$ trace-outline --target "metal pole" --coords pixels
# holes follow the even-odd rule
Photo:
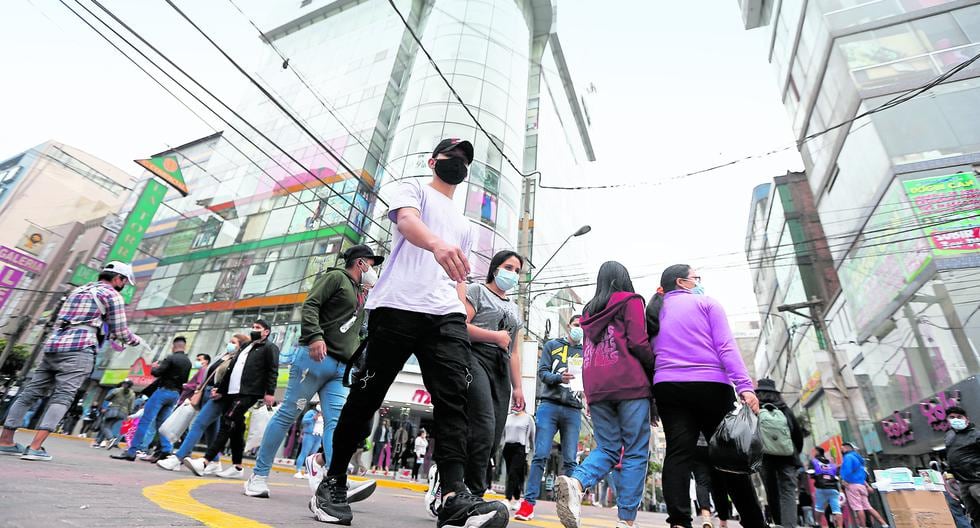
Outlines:
[[[834,346],[829,334],[823,312],[823,302],[815,297],[810,304],[811,318],[823,338],[825,345],[830,357],[834,383],[837,389],[841,394],[847,421],[853,435],[852,441],[860,448],[862,452],[867,453],[854,406],[841,372],[842,368]]]

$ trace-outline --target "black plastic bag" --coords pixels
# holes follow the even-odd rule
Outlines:
[[[720,471],[741,474],[750,474],[756,471],[761,464],[763,452],[762,438],[759,430],[757,417],[748,406],[742,405],[740,409],[734,410],[725,416],[710,439],[709,446],[709,457],[714,468]]]

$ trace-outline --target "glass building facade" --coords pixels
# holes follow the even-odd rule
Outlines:
[[[803,143],[801,153],[839,283],[839,293],[824,300],[829,333],[861,423],[859,432],[849,431],[842,408],[827,401],[822,366],[827,360],[827,345],[805,319],[775,312],[776,305],[806,301],[792,244],[786,246],[787,217],[774,202],[749,230],[759,238],[749,252],[765,325],[755,360],[758,371],[786,377],[786,397],[799,400],[798,407],[811,423],[812,443],[821,444],[859,436],[886,464],[890,457],[925,456],[942,446],[941,410],[957,401],[970,408],[980,404],[974,376],[979,373],[976,309],[980,284],[980,245],[976,244],[977,169],[980,165],[980,121],[976,120],[979,71],[975,63],[919,97],[859,119]],[[979,53],[980,6],[954,1],[858,1],[772,2],[770,57],[797,139],[802,140],[886,103],[929,82]]]
[[[246,131],[268,156],[230,129],[160,154],[176,155],[191,193],[185,197],[171,191],[148,229],[135,264],[138,288],[131,304],[133,327],[154,352],[125,351],[104,356],[108,382],[124,376],[140,354],[147,363],[168,353],[174,335],[186,336],[190,353],[216,353],[231,334],[245,329],[259,316],[273,324],[273,339],[283,351],[280,362],[288,364],[298,339],[301,305],[318,274],[335,264],[342,250],[362,242],[385,251],[391,238],[385,196],[393,182],[432,175],[426,164],[436,143],[445,136],[467,139],[476,147],[469,178],[457,191],[456,204],[472,223],[475,245],[471,259],[475,279],[485,275],[489,259],[497,250],[517,248],[523,177],[504,159],[505,154],[522,172],[551,165],[557,157],[564,166],[593,159],[587,126],[572,114],[583,114],[565,66],[539,66],[565,62],[552,27],[554,6],[547,0],[440,0],[395,2],[417,31],[425,47],[487,133],[479,130],[430,63],[389,4],[383,0],[344,0],[292,7],[286,23],[267,31],[263,36],[291,61],[287,70],[273,49],[256,77],[314,135],[315,140],[258,91],[245,97],[235,109],[268,136],[269,142]],[[391,405],[424,412],[428,403],[417,365],[411,360],[388,395]],[[281,367],[280,386],[285,386],[289,369]],[[552,144],[552,152],[538,156],[538,147]],[[559,103],[567,119],[554,119]],[[545,82],[554,92],[539,96]],[[561,153],[577,149],[571,162]],[[545,117],[537,109],[546,103],[549,109]]]

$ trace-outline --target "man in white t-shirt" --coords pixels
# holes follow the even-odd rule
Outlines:
[[[333,434],[333,456],[328,470],[309,506],[319,521],[349,525],[353,517],[346,498],[348,461],[370,431],[371,421],[405,362],[413,353],[418,360],[425,385],[431,394],[437,437],[433,458],[440,468],[442,504],[439,509],[437,527],[496,528],[506,526],[509,519],[507,507],[498,502],[486,502],[470,493],[464,484],[467,428],[466,405],[470,345],[466,325],[465,282],[470,270],[467,258],[471,248],[470,223],[452,201],[458,185],[464,181],[475,152],[471,142],[446,138],[437,145],[428,164],[434,175],[427,185],[414,178],[398,183],[389,202],[389,217],[396,226],[388,264],[366,302],[366,309],[371,310],[368,326],[368,352],[353,381],[350,393]]]

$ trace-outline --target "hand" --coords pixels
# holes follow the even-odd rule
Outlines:
[[[222,396],[218,391],[216,388],[213,388],[211,392],[211,399],[216,400],[220,399]]]
[[[151,368],[155,368],[159,367],[159,361],[156,361],[151,364]]]
[[[518,386],[513,389],[512,396],[512,409],[516,411],[523,411],[526,406],[526,402],[523,393],[522,387]]]
[[[458,283],[465,282],[470,270],[468,260],[466,256],[460,248],[441,242],[437,246],[433,247],[432,252],[436,260],[449,276],[453,280]]]
[[[267,407],[271,408],[272,407],[273,407],[276,401],[274,395],[265,395],[263,399],[263,400]]]
[[[742,401],[746,405],[751,409],[754,414],[758,415],[760,411],[760,406],[759,401],[757,397],[754,392],[750,391],[745,391],[740,394]]]
[[[509,350],[511,342],[511,337],[509,332],[505,330],[495,331],[496,337],[495,345],[496,344],[504,350]]]
[[[323,340],[319,340],[314,342],[309,345],[309,354],[310,358],[317,362],[321,362],[327,355],[327,348]]]
[[[576,378],[577,377],[573,374],[567,371],[566,371],[561,374],[561,382],[566,384],[568,383],[572,380]]]
[[[141,344],[141,340],[138,336],[134,335],[133,334],[131,341],[127,342],[129,346],[138,346]]]
[[[591,418],[590,408],[588,403],[584,401],[583,402],[583,407],[587,418]]]
[[[651,426],[654,427],[659,427],[659,423],[660,421],[659,416],[651,414],[650,421],[649,421]]]

